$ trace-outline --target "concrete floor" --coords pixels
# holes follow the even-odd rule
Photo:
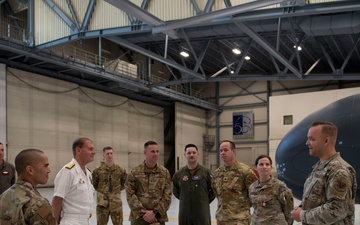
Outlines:
[[[173,196],[171,205],[169,210],[168,211],[169,222],[165,223],[168,225],[177,225],[178,223],[178,214],[179,200],[177,199]],[[128,219],[130,211],[126,199],[125,193],[124,191],[122,192],[123,208],[124,220],[123,225],[130,225],[130,221]],[[51,202],[53,195],[53,188],[38,188],[39,192],[44,196],[49,199],[50,203]],[[217,205],[217,203],[216,198],[210,205],[212,224],[216,224],[215,214]],[[360,204],[356,204],[355,220],[355,224],[360,224]],[[90,220],[90,225],[96,225],[96,203],[94,203],[94,209],[92,218]],[[298,205],[300,201],[296,199],[295,200],[295,205]],[[296,222],[292,225],[301,225],[301,223]],[[108,220],[110,220],[108,224],[108,225],[112,225],[111,219]]]

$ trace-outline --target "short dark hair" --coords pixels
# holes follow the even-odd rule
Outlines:
[[[150,145],[159,145],[154,141],[147,141],[146,143],[145,141],[144,148],[145,149]]]
[[[110,146],[106,146],[103,148],[103,152],[104,154],[106,150],[112,150],[114,149]]]
[[[255,162],[255,166],[257,166],[260,159],[264,158],[268,158],[270,162],[271,166],[272,164],[272,160],[270,156],[266,155],[260,155],[256,158]]]
[[[336,125],[331,122],[327,121],[314,121],[311,125],[311,127],[320,126],[322,126],[322,133],[330,137],[333,142],[335,143],[337,138],[338,129]]]
[[[15,158],[15,168],[18,174],[22,174],[24,172],[27,165],[32,165],[36,164],[40,161],[40,157],[38,157],[39,154],[44,153],[42,150],[36,149],[24,149],[26,150],[22,150]]]
[[[85,142],[88,141],[92,142],[92,140],[88,138],[82,137],[77,139],[73,142],[72,148],[73,152],[73,156],[75,156],[75,151],[77,147],[78,147],[82,148]]]
[[[187,144],[184,149],[184,150],[186,153],[186,149],[190,147],[192,147],[196,148],[197,152],[198,150],[198,149],[196,145],[194,144]]]
[[[230,144],[231,149],[236,149],[235,143],[232,141],[228,140],[224,140],[222,141],[221,141],[220,145],[225,142],[229,142]]]

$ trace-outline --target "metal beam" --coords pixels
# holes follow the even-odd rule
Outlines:
[[[349,51],[347,56],[342,65],[341,68],[342,72],[345,68],[345,67],[347,64],[351,56],[357,47],[357,43],[358,44],[360,40],[360,35],[355,43],[353,48]]]
[[[127,13],[149,25],[150,27],[161,26],[165,25],[165,23],[161,20],[148,12],[139,7],[135,4],[128,0],[104,0],[107,2],[117,8]],[[176,34],[173,30],[165,32],[165,30],[163,33],[168,35],[173,38],[176,39],[178,38]]]
[[[158,25],[157,27],[153,27],[153,33],[158,33],[172,30],[190,26],[204,22],[209,22],[218,19],[235,15],[244,12],[250,11],[259,8],[285,2],[291,0],[258,0],[247,3],[242,4],[228,8],[219,10],[212,12],[188,18],[175,21],[170,23],[166,25]],[[109,1],[111,0],[104,0]]]
[[[80,31],[81,32],[85,31],[89,23],[91,17],[94,10],[95,4],[96,4],[96,0],[90,0],[88,4],[88,5],[85,15],[83,19],[83,22],[81,26]]]
[[[76,27],[76,26],[58,6],[51,0],[43,0],[44,2],[48,4],[49,7],[53,9],[56,14],[69,26],[71,30],[75,31]]]
[[[140,53],[146,56],[151,58],[168,65],[181,71],[194,77],[204,80],[206,79],[206,77],[200,74],[193,72],[193,71],[182,66],[173,61],[164,58],[156,54],[138,46],[134,44],[119,37],[104,37],[104,38],[109,40],[120,45],[129,49]]]
[[[24,70],[33,72],[50,77],[75,83],[82,86],[109,93],[111,93],[127,97],[131,99],[156,105],[161,106],[167,106],[171,107],[172,104],[162,100],[156,99],[142,95],[123,91],[112,90],[107,86],[103,85],[93,82],[87,81],[87,80],[64,74],[51,70],[44,69],[30,65],[25,64],[0,58],[0,62],[10,66]]]
[[[302,79],[302,75],[303,76],[293,65],[289,63],[285,57],[284,57],[278,52],[264,39],[255,32],[249,27],[243,23],[239,22],[240,23],[235,23],[240,29],[246,33],[265,49],[267,51],[277,59],[284,65],[288,67],[290,71],[292,71],[298,78]]]
[[[78,22],[78,20],[75,13],[72,5],[70,0],[66,0],[66,1],[68,5],[68,7],[70,11],[72,18],[76,26],[78,32],[80,30],[80,26]]]
[[[251,21],[264,20],[291,17],[295,17],[316,15],[337,13],[344,12],[351,12],[360,10],[360,1],[335,1],[331,2],[326,3],[326,2],[318,4],[308,4],[304,6],[300,7],[296,7],[289,13],[284,13],[284,8],[282,7],[271,8],[261,12],[259,11],[247,11],[238,14],[231,20],[244,22]]]

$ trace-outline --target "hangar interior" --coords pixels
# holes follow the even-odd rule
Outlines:
[[[360,2],[348,0],[192,0],[68,0],[1,0],[0,5],[0,118],[1,140],[6,140],[7,157],[11,162],[20,150],[29,147],[44,149],[52,160],[52,173],[48,185],[52,185],[57,170],[71,159],[70,143],[78,136],[87,136],[94,140],[97,151],[97,158],[89,167],[95,168],[101,160],[101,148],[110,144],[116,149],[117,161],[128,170],[143,160],[142,146],[145,141],[152,139],[159,143],[162,150],[160,160],[171,172],[184,165],[183,148],[187,143],[195,143],[201,150],[201,163],[214,170],[220,163],[216,147],[222,139],[233,139],[237,146],[237,158],[250,166],[258,154],[268,154],[276,149],[276,145],[282,137],[270,137],[269,97],[359,87],[360,55]],[[253,137],[233,137],[233,115],[239,112],[251,112],[253,116]],[[180,52],[188,52],[188,57],[181,56]],[[291,128],[295,124],[289,124],[286,129]]]

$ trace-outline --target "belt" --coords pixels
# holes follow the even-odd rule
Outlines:
[[[65,215],[64,213],[62,217],[67,218],[65,217],[71,218],[86,219],[90,219],[92,215],[93,214],[78,214],[66,213]]]

